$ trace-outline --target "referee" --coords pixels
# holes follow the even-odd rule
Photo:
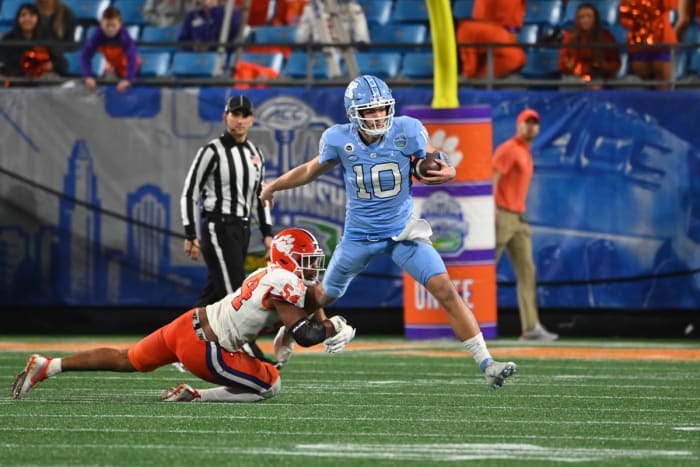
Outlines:
[[[200,148],[187,174],[181,199],[181,212],[186,238],[184,242],[185,253],[195,261],[201,253],[208,268],[207,284],[201,293],[195,306],[203,306],[216,302],[237,289],[243,282],[245,275],[244,267],[250,239],[250,219],[253,209],[257,208],[257,217],[263,237],[267,257],[272,240],[272,229],[269,211],[263,207],[258,198],[264,176],[264,157],[259,148],[246,137],[254,122],[252,102],[244,95],[229,98],[223,114],[226,132]],[[197,212],[201,212],[200,239],[197,238]]]

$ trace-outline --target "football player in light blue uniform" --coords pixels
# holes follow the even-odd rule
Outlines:
[[[431,229],[427,221],[414,217],[411,189],[411,157],[424,158],[427,151],[435,152],[435,148],[430,144],[427,131],[420,121],[408,116],[394,116],[395,102],[390,89],[381,79],[366,74],[351,81],[345,91],[344,104],[350,123],[334,125],[323,133],[319,146],[319,155],[263,186],[261,200],[272,205],[274,192],[307,184],[339,164],[342,168],[347,197],[345,226],[343,236],[333,255],[318,293],[319,303],[324,306],[334,302],[345,293],[349,284],[367,265],[374,256],[387,253],[396,264],[424,286],[438,301],[447,314],[455,334],[463,343],[485,374],[487,382],[493,388],[501,387],[506,379],[518,370],[513,362],[500,363],[493,360],[487,348],[476,319],[459,294],[448,274],[444,262],[430,241]],[[437,161],[440,169],[431,171],[420,180],[428,184],[439,184],[452,180],[457,174],[442,155]]]

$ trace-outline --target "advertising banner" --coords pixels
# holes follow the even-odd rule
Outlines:
[[[108,87],[90,93],[83,88],[34,87],[4,89],[0,99],[0,305],[59,305],[139,307],[191,306],[206,280],[205,263],[191,260],[184,255],[179,203],[185,176],[198,148],[223,132],[222,113],[226,98],[239,90],[218,88],[133,88],[122,94]],[[700,108],[700,91],[655,92],[651,91],[481,91],[465,89],[458,94],[463,108],[490,108],[493,148],[514,134],[516,115],[527,106],[540,112],[541,132],[532,145],[535,171],[526,208],[533,234],[533,251],[538,277],[538,300],[541,308],[658,310],[667,309],[700,310],[700,132],[696,131]],[[459,136],[450,119],[423,115],[434,143],[451,154],[463,181],[436,194],[415,183],[416,209],[431,219],[438,248],[461,252],[445,256],[463,294],[485,324],[496,320],[479,314],[492,307],[482,284],[495,282],[498,307],[515,307],[514,276],[506,256],[496,265],[495,278],[489,278],[491,239],[475,219],[485,219],[491,209],[486,160],[473,155],[489,152],[486,137]],[[334,123],[346,123],[342,88],[248,89],[246,93],[255,105],[255,123],[249,136],[265,152],[267,177],[272,178],[317,155],[320,134]],[[339,170],[332,170],[307,186],[277,194],[273,214],[275,230],[294,225],[312,229],[330,253],[342,234],[346,198]],[[337,307],[377,309],[403,307],[405,294],[401,270],[387,257],[378,257],[353,282]],[[398,114],[431,106],[432,92],[428,89],[394,89]],[[249,262],[250,269],[264,263],[257,238]],[[461,215],[440,217],[459,204]],[[415,305],[424,302],[422,292],[413,292]],[[461,222],[459,236],[449,228]]]
[[[468,307],[474,312],[486,338],[497,338],[497,319],[494,258],[495,247],[493,198],[492,194],[490,161],[492,150],[491,108],[487,106],[473,106],[454,109],[437,109],[417,107],[406,107],[403,112],[422,121],[428,131],[433,145],[446,154],[457,173],[455,179],[447,184],[430,186],[418,183],[413,188],[415,203],[413,214],[430,222],[433,230],[432,242],[445,261],[449,275]],[[414,339],[448,337],[454,336],[445,312],[423,286],[404,273],[404,317],[406,337]]]

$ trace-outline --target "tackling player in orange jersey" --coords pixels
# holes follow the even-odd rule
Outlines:
[[[306,347],[323,342],[328,353],[340,353],[355,335],[355,329],[341,316],[326,317],[324,310],[317,303],[314,290],[324,269],[325,254],[312,234],[304,229],[288,228],[276,235],[272,242],[270,263],[247,276],[240,288],[216,303],[187,311],[170,323],[158,329],[128,349],[98,348],[61,358],[52,358],[35,354],[29,357],[25,369],[17,375],[12,387],[11,399],[20,399],[39,383],[62,372],[81,371],[149,372],[166,365],[180,361],[193,375],[219,386],[198,390],[182,383],[163,392],[161,401],[252,402],[274,397],[282,387],[277,366],[250,356],[241,350],[242,346],[259,335],[279,328],[274,341],[275,355],[279,363],[284,364],[292,354],[294,342]]]

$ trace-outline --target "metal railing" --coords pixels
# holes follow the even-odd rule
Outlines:
[[[653,49],[666,48],[671,50],[671,77],[667,80],[642,80],[630,75],[618,78],[585,81],[566,78],[528,78],[517,72],[503,78],[496,78],[493,74],[493,53],[496,48],[519,46],[526,50],[592,47],[588,45],[535,44],[525,43],[507,44],[497,43],[460,43],[457,47],[473,47],[486,48],[489,73],[485,78],[471,79],[461,76],[458,80],[460,88],[495,89],[588,89],[592,86],[614,89],[649,89],[664,87],[670,90],[700,88],[700,69],[685,73],[683,77],[675,77],[679,59],[689,60],[682,51],[688,52],[700,48],[700,44],[687,43],[646,45],[607,44],[598,46],[605,48],[615,47],[623,51],[631,47]],[[217,76],[205,77],[160,76],[156,77],[137,76],[134,84],[146,86],[201,86],[226,87],[238,84],[249,85],[264,85],[270,87],[329,87],[344,86],[352,77],[347,75],[335,78],[316,78],[313,74],[313,64],[308,60],[307,76],[301,78],[281,75],[275,79],[233,80],[233,70],[223,67],[223,73]],[[282,47],[305,51],[308,55],[330,46],[339,48],[348,47],[357,48],[357,44],[322,44],[318,43],[298,44],[283,43],[275,44],[257,44],[246,41],[201,43],[183,42],[153,42],[139,41],[138,46],[152,49],[159,47],[179,49],[195,45],[215,50],[223,48],[237,54],[249,47]],[[82,79],[78,76],[62,76],[52,75],[35,78],[7,76],[0,75],[6,86],[39,85],[62,85]],[[391,86],[397,88],[433,86],[433,78],[410,78],[401,75],[384,80]],[[411,51],[432,50],[432,44],[373,43],[364,48],[369,51],[388,49]],[[54,42],[3,41],[0,46],[4,47],[17,46],[25,47],[29,44],[40,45],[67,46],[66,42]],[[115,79],[97,78],[98,84],[113,84]],[[74,48],[81,48],[81,43],[69,43]]]

